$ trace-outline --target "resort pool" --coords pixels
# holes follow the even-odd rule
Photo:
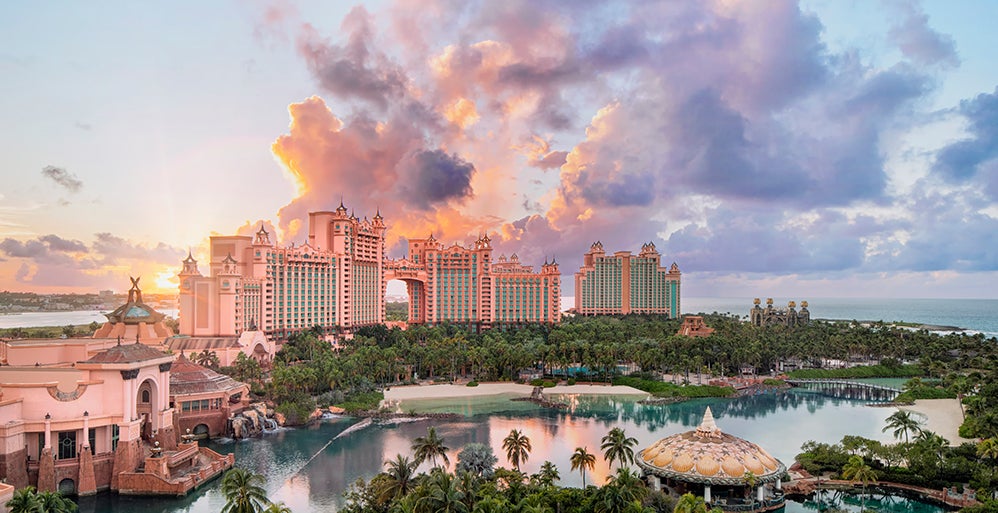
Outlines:
[[[871,492],[865,496],[850,494],[843,492],[822,490],[820,500],[816,497],[811,498],[802,503],[788,500],[784,509],[784,513],[810,513],[818,511],[860,513],[864,511],[874,511],[880,513],[945,513],[947,509],[931,504],[919,501],[902,496]]]

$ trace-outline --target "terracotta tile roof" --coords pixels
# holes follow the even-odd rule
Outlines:
[[[166,344],[169,349],[173,351],[184,351],[189,352],[194,351],[198,351],[206,349],[211,350],[222,348],[237,348],[241,347],[236,337],[193,337],[175,336],[167,339]]]
[[[142,343],[135,342],[127,344],[120,344],[98,353],[82,363],[131,363],[162,358],[169,355]]]
[[[217,392],[234,393],[246,385],[227,376],[192,362],[182,354],[173,363],[170,373],[170,395],[175,396],[181,396]]]

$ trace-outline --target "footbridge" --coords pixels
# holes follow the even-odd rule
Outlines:
[[[824,394],[836,397],[869,400],[892,400],[903,391],[897,388],[884,385],[841,379],[787,379],[786,382],[792,386],[819,391]]]

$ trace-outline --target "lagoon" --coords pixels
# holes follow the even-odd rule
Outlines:
[[[531,438],[534,449],[521,469],[534,474],[546,459],[556,464],[561,474],[560,485],[581,486],[581,475],[570,470],[569,458],[575,447],[586,446],[597,454],[601,436],[617,425],[639,440],[640,449],[666,436],[694,428],[700,421],[706,405],[711,407],[721,430],[757,443],[789,466],[805,441],[837,442],[848,433],[889,442],[890,435],[881,431],[893,408],[868,408],[863,401],[830,398],[814,392],[793,390],[732,399],[704,399],[664,406],[637,404],[638,396],[559,395],[553,397],[570,405],[567,411],[547,410],[528,402],[512,402],[508,396],[409,401],[400,404],[403,411],[464,413],[465,417],[454,420],[429,420],[369,426],[336,439],[337,435],[359,421],[352,418],[333,418],[301,429],[283,429],[254,440],[212,442],[211,447],[222,452],[236,452],[237,465],[267,476],[266,491],[274,501],[283,501],[297,513],[333,511],[343,504],[342,492],[359,478],[369,479],[381,471],[383,462],[399,453],[411,455],[410,442],[433,424],[450,448],[451,469],[461,447],[472,442],[488,443],[500,458],[499,464],[508,466],[501,449],[502,439],[515,427]],[[219,511],[224,504],[217,480],[184,499],[130,498],[107,494],[81,500],[81,512],[142,511],[149,513],[205,513]],[[610,472],[600,457],[594,472],[587,476],[587,482],[602,484]],[[807,511],[794,505],[788,505],[787,511]]]

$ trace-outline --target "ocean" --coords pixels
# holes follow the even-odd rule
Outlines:
[[[889,322],[900,321],[961,328],[973,332],[980,332],[989,337],[998,337],[998,299],[953,299],[867,298],[777,298],[773,299],[776,306],[785,307],[790,300],[796,300],[799,304],[802,299],[807,299],[812,319],[828,319]],[[681,297],[682,311],[689,314],[718,312],[747,316],[753,305],[753,298]]]
[[[108,321],[101,310],[85,310],[83,311],[62,311],[30,312],[10,314],[0,314],[0,329],[6,328],[49,327],[60,327],[70,325],[82,325],[94,322],[101,324]],[[169,316],[177,317],[177,309],[162,309],[157,311]]]
[[[782,298],[776,297],[773,304],[783,307],[790,300],[808,300],[812,319],[837,319],[867,321],[901,321],[946,326],[953,326],[973,332],[980,332],[989,337],[998,337],[998,299],[934,299],[886,298],[882,299],[860,298]],[[10,315],[0,315],[0,328],[75,325],[107,321],[101,312],[92,310],[67,312],[35,312]],[[687,314],[719,312],[747,316],[753,305],[752,298],[682,297],[682,311]],[[563,308],[572,304],[575,298],[567,297],[563,299]],[[160,310],[165,314],[176,317],[176,310]]]

